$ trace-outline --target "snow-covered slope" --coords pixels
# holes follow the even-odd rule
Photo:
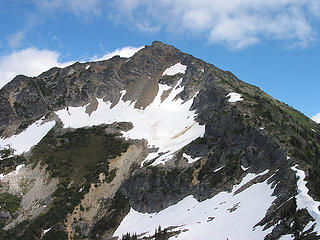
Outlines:
[[[178,203],[154,214],[140,213],[131,208],[130,212],[124,219],[114,234],[114,236],[122,236],[129,232],[133,234],[144,236],[152,236],[155,230],[161,225],[162,229],[171,227],[172,231],[181,231],[181,233],[170,239],[186,239],[199,240],[206,239],[219,240],[227,239],[232,240],[251,240],[263,239],[267,234],[271,232],[272,228],[265,230],[261,227],[254,226],[262,219],[276,197],[272,195],[273,191],[270,185],[267,184],[267,180],[261,183],[256,184],[238,193],[235,192],[255,177],[267,174],[267,171],[259,174],[247,174],[239,185],[235,185],[231,192],[222,192],[210,199],[199,202],[192,196],[188,196]]]
[[[0,138],[0,150],[6,149],[10,148],[14,150],[13,154],[18,155],[25,153],[23,152],[28,152],[32,147],[39,143],[42,138],[49,132],[52,127],[54,127],[55,123],[54,121],[46,122],[45,123],[44,118],[43,118],[30,125],[29,127],[19,134],[6,139]],[[0,159],[1,161],[1,157],[0,155]]]
[[[79,128],[79,127],[99,125],[103,123],[108,124],[116,122],[132,122],[134,128],[122,134],[128,139],[146,139],[150,147],[158,148],[157,152],[150,153],[146,160],[147,161],[157,158],[153,165],[156,165],[170,160],[175,152],[195,139],[204,135],[205,130],[205,126],[195,121],[196,116],[195,111],[190,111],[190,108],[196,95],[189,100],[184,102],[181,98],[177,97],[184,89],[181,83],[183,79],[181,78],[174,87],[163,84],[158,84],[159,90],[153,102],[144,109],[135,108],[135,102],[125,101],[122,99],[126,92],[122,91],[122,95],[119,101],[115,106],[111,108],[112,102],[105,102],[101,99],[98,99],[98,108],[90,115],[86,113],[86,106],[80,107],[71,107],[56,112],[59,117],[62,121],[65,127]],[[186,67],[180,64],[177,64],[164,71],[167,74],[175,75],[177,73],[182,73],[181,68],[185,71]],[[169,95],[163,100],[162,97],[165,91],[170,91]]]

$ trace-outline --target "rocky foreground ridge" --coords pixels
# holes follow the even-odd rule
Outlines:
[[[85,63],[76,63],[63,69],[54,68],[34,78],[19,75],[0,90],[0,239],[229,239],[320,239],[320,167],[320,126],[293,108],[276,100],[259,89],[236,78],[232,73],[224,71],[160,42],[154,42],[129,58],[114,57],[105,61]]]

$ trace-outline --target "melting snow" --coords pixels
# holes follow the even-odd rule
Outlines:
[[[25,152],[28,152],[31,148],[33,146],[39,143],[42,138],[48,133],[55,124],[55,122],[54,121],[48,122],[43,123],[43,119],[40,119],[31,125],[26,129],[24,131],[17,135],[13,135],[12,137],[5,139],[0,138],[0,149],[3,149],[8,148],[9,145],[13,150],[14,148],[14,154],[19,155]]]
[[[200,158],[201,160],[201,157],[197,157],[193,159],[191,156],[184,153],[183,152],[183,157],[187,159],[188,161],[188,163],[192,163],[198,161]]]
[[[86,70],[88,70],[90,68],[90,64],[86,66]]]
[[[290,168],[295,171],[298,178],[297,184],[298,190],[298,194],[296,195],[297,209],[297,210],[302,209],[307,209],[307,210],[311,216],[315,219],[316,227],[315,225],[315,230],[319,235],[320,233],[320,212],[318,208],[320,204],[320,202],[316,201],[314,201],[312,197],[308,194],[308,189],[306,186],[307,182],[303,180],[305,179],[305,173],[303,170],[299,170],[295,165],[294,167]]]
[[[166,75],[170,76],[180,73],[185,74],[185,72],[187,68],[187,66],[180,64],[182,63],[178,63],[168,68],[163,72],[162,76]]]
[[[241,98],[242,96],[241,94],[233,92],[229,93],[226,97],[230,97],[229,98],[228,102],[234,102],[240,101],[244,100]]]
[[[186,197],[178,203],[163,210],[157,213],[150,214],[137,212],[132,208],[113,235],[120,237],[127,232],[140,234],[145,232],[144,236],[154,234],[154,230],[160,225],[163,229],[170,226],[177,226],[176,230],[181,230],[188,229],[188,231],[182,232],[177,236],[169,239],[209,239],[250,240],[263,239],[266,235],[272,231],[271,227],[263,232],[262,227],[252,227],[257,223],[265,216],[267,210],[275,199],[272,195],[273,191],[267,181],[255,184],[234,196],[235,191],[249,181],[257,176],[256,174],[247,174],[240,184],[234,187],[232,192],[222,192],[210,199],[199,202],[191,195]],[[258,175],[267,173],[265,172]]]
[[[183,87],[178,87],[183,79],[180,79],[167,98],[161,103],[161,96],[164,91],[171,88],[167,85],[159,84],[159,91],[153,102],[143,110],[134,108],[134,103],[128,101],[124,102],[121,98],[117,105],[111,109],[111,102],[105,102],[101,99],[98,99],[98,108],[89,116],[86,112],[86,106],[78,107],[70,107],[56,112],[62,121],[65,127],[79,128],[80,127],[98,125],[103,123],[108,124],[115,122],[119,122],[123,121],[132,122],[134,127],[127,132],[122,133],[128,139],[147,139],[149,146],[159,148],[158,152],[149,154],[145,161],[157,158],[153,164],[153,166],[171,159],[174,153],[197,138],[202,137],[205,132],[205,126],[199,124],[194,120],[196,116],[195,111],[189,110],[193,102],[193,98],[185,102],[181,98],[174,99],[183,89]],[[124,96],[125,90],[120,93]]]

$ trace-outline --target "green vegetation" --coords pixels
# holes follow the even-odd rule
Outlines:
[[[138,239],[136,234],[131,235],[130,233],[126,233],[126,234],[122,236],[121,240],[137,240]]]
[[[91,238],[94,239],[100,239],[100,234],[105,232],[107,231],[114,230],[118,227],[122,220],[125,215],[129,213],[130,208],[128,199],[122,194],[118,191],[115,195],[109,208],[108,209],[108,213],[110,213],[106,215],[95,224],[91,234]],[[128,238],[131,239],[135,239],[133,238]]]
[[[320,200],[320,125],[314,122],[300,112],[285,104],[280,102],[266,94],[258,88],[233,79],[229,79],[224,82],[229,85],[237,92],[243,95],[245,101],[241,102],[240,107],[242,110],[242,118],[245,122],[258,128],[263,126],[268,133],[275,137],[291,158],[293,160],[301,166],[310,170],[308,187],[311,193],[316,199]]]
[[[19,165],[26,162],[26,158],[20,155],[21,156],[16,156],[4,158],[3,160],[0,160],[0,173],[4,173],[6,174],[12,171]]]
[[[112,159],[128,149],[128,143],[124,142],[112,135],[106,135],[104,131],[105,127],[101,126],[97,126],[88,129],[84,128],[77,129],[73,131],[68,131],[61,135],[55,136],[54,130],[51,130],[47,135],[35,148],[32,153],[31,161],[35,163],[42,160],[42,163],[47,165],[47,169],[51,172],[51,177],[58,177],[62,185],[66,185],[73,181],[72,186],[76,187],[80,187],[84,180],[90,183],[97,182],[99,174],[102,173],[108,174],[108,159]]]
[[[66,131],[58,128],[52,129],[40,142],[32,151],[32,154],[29,160],[35,166],[39,163],[46,165],[51,177],[59,178],[59,183],[57,189],[52,196],[53,200],[48,208],[48,210],[30,222],[25,222],[20,224],[9,232],[6,232],[7,239],[19,239],[19,237],[9,238],[12,236],[17,236],[17,231],[21,232],[21,229],[25,229],[23,236],[24,240],[38,239],[41,234],[42,229],[46,229],[60,224],[63,227],[51,229],[46,235],[44,239],[66,239],[66,233],[63,226],[66,216],[73,211],[74,207],[78,205],[83,197],[89,190],[91,183],[99,184],[99,174],[103,173],[107,176],[107,181],[112,181],[116,174],[116,170],[109,172],[109,160],[118,156],[128,148],[128,143],[119,138],[114,135],[106,135],[105,130],[106,126],[98,126],[90,128],[82,128],[74,130],[72,129]]]
[[[0,196],[0,201],[1,211],[9,211],[11,214],[15,212],[19,209],[21,199],[18,196],[7,193],[1,193]]]
[[[0,157],[3,159],[8,157],[11,151],[9,150],[11,149],[4,149],[0,150]]]

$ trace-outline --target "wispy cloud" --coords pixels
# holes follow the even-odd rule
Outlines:
[[[129,58],[144,47],[134,47],[128,46],[126,47],[120,48],[113,51],[112,52],[108,52],[104,55],[102,57],[94,56],[90,58],[89,57],[89,61],[97,61],[106,60],[118,55],[121,57],[128,58]]]
[[[313,120],[318,123],[320,123],[320,113],[317,114],[311,118]]]
[[[90,15],[99,15],[101,12],[101,0],[70,0],[66,1],[64,0],[33,0],[39,9],[43,11],[55,11],[57,10],[70,12],[77,15],[84,15],[88,17]]]
[[[10,34],[7,38],[8,44],[11,48],[16,48],[21,46],[21,43],[24,37],[25,33],[25,31],[19,31],[15,33],[11,35]]]
[[[0,89],[17,75],[22,74],[31,77],[39,75],[43,72],[48,70],[53,67],[64,67],[70,65],[76,61],[65,62],[59,61],[60,54],[54,51],[43,49],[45,50],[40,50],[36,48],[27,48],[22,50],[16,51],[8,55],[0,56]],[[101,57],[95,56],[88,58],[90,62],[91,61],[95,61],[106,60],[111,58],[117,55],[128,58],[135,54],[138,51],[144,47],[127,47],[121,48],[111,52],[108,52]]]
[[[53,67],[63,67],[71,64],[73,62],[59,62],[59,54],[56,52],[48,50],[41,50],[34,48],[29,48],[18,51],[16,51],[8,55],[0,56],[0,89],[7,83],[13,79],[16,75],[23,74],[31,77],[36,76],[49,69]]]
[[[267,40],[280,40],[295,46],[305,47],[316,38],[316,32],[312,22],[319,20],[320,14],[320,4],[318,0],[305,0],[301,1],[291,0],[270,0],[266,1],[260,0],[196,0],[174,0],[170,1],[166,0],[113,0],[112,14],[117,21],[122,18],[123,20],[131,22],[139,30],[143,30],[138,26],[150,26],[157,29],[162,28],[170,32],[185,34],[186,33],[201,34],[211,42],[214,43],[223,44],[235,49],[240,49]]]

